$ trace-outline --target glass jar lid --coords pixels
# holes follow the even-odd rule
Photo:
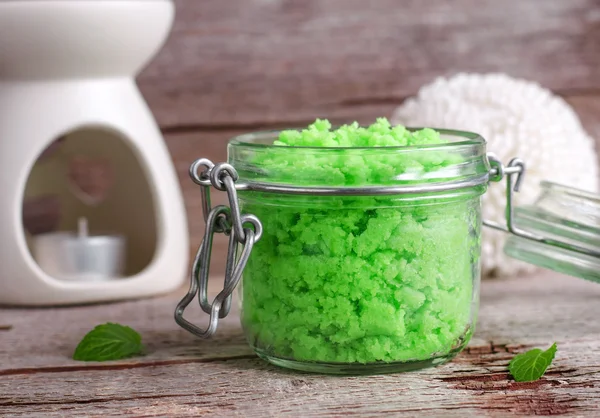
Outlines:
[[[549,182],[541,182],[541,193],[531,205],[514,208],[514,223],[518,231],[525,231],[535,238],[512,234],[507,241],[504,250],[509,256],[523,261],[559,272],[593,281],[600,282],[600,195]]]

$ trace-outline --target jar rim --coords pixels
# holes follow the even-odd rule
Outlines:
[[[238,190],[294,194],[357,195],[401,194],[433,193],[487,185],[489,179],[490,165],[485,152],[486,140],[477,133],[450,129],[429,128],[437,131],[449,141],[439,144],[408,146],[339,147],[291,146],[273,144],[283,130],[274,130],[242,134],[229,141],[228,148],[228,162],[239,172]],[[411,132],[424,128],[410,127]]]
[[[443,135],[466,138],[463,140],[437,144],[398,146],[354,147],[349,147],[345,146],[335,147],[306,146],[286,145],[285,149],[298,149],[310,151],[315,151],[319,150],[323,152],[331,151],[356,150],[403,150],[407,151],[412,150],[441,149],[472,145],[485,145],[486,141],[480,134],[469,131],[430,127],[404,127],[411,132],[415,132],[424,129],[431,129]],[[295,130],[299,131],[304,128],[294,127],[292,128],[287,128],[252,132],[246,133],[233,137],[229,142],[229,146],[256,148],[280,148],[283,146],[257,142],[255,141],[269,137],[273,137],[286,130]],[[341,125],[331,127],[337,130]]]

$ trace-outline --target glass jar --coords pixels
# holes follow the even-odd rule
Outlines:
[[[403,147],[337,148],[281,146],[274,143],[280,132],[264,132],[241,135],[228,144],[228,163],[216,164],[201,158],[190,167],[191,178],[201,187],[207,229],[194,264],[189,291],[177,307],[174,317],[180,326],[201,337],[209,337],[216,331],[218,320],[228,314],[233,290],[240,282],[241,320],[248,342],[260,357],[279,366],[305,371],[340,374],[383,373],[418,369],[449,361],[466,346],[475,328],[479,297],[481,233],[481,198],[490,182],[507,178],[506,226],[483,221],[488,226],[508,232],[531,244],[553,245],[557,242],[522,229],[525,213],[512,207],[512,194],[521,182],[525,164],[516,158],[505,166],[487,153],[485,140],[475,133],[437,129],[449,142],[442,144]],[[208,270],[213,233],[229,233],[230,239],[224,288],[211,303],[207,298]],[[183,311],[197,294],[203,310],[211,315],[208,329],[200,329],[183,318]],[[209,187],[228,192],[229,206],[210,207]],[[575,246],[571,248],[579,254],[587,249]],[[507,245],[507,253],[522,251]],[[593,249],[586,255],[600,257]]]
[[[244,272],[242,282],[242,324],[249,342],[259,356],[275,364],[308,371],[330,372],[395,371],[418,368],[447,361],[464,347],[473,332],[478,298],[481,216],[480,199],[487,186],[483,178],[489,171],[482,138],[467,138],[446,133],[455,141],[450,145],[421,147],[335,148],[284,147],[271,145],[276,134],[242,135],[229,144],[229,161],[239,172],[240,182],[251,181],[265,186],[304,187],[308,190],[302,194],[283,191],[240,191],[239,196],[242,212],[255,214],[263,225],[262,238],[255,246]],[[452,190],[380,195],[363,191],[360,195],[343,193],[348,187],[375,188],[431,185],[443,182],[472,182]],[[311,189],[340,187],[339,194],[321,194]]]

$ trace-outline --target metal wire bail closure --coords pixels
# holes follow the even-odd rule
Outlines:
[[[182,300],[177,305],[174,316],[176,323],[193,334],[203,338],[208,338],[216,332],[219,318],[225,318],[230,311],[232,294],[241,278],[243,270],[250,256],[253,246],[260,238],[262,234],[262,224],[256,216],[249,214],[241,215],[235,184],[238,178],[237,172],[231,165],[224,163],[215,165],[208,159],[199,159],[190,166],[189,174],[193,181],[201,187],[202,206],[206,227],[205,234],[196,254],[192,267],[189,290]],[[213,239],[215,233],[223,233],[229,236],[229,241],[226,268],[223,288],[211,303],[208,299],[208,282]],[[185,319],[183,315],[186,308],[194,298],[198,294],[199,305],[204,312],[210,315],[208,327],[203,330]],[[210,194],[211,185],[218,190],[226,191],[230,206],[219,205],[211,209]]]

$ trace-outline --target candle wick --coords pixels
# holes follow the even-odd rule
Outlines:
[[[79,238],[83,238],[88,237],[89,233],[88,220],[84,217],[80,217],[78,220],[78,236]]]

